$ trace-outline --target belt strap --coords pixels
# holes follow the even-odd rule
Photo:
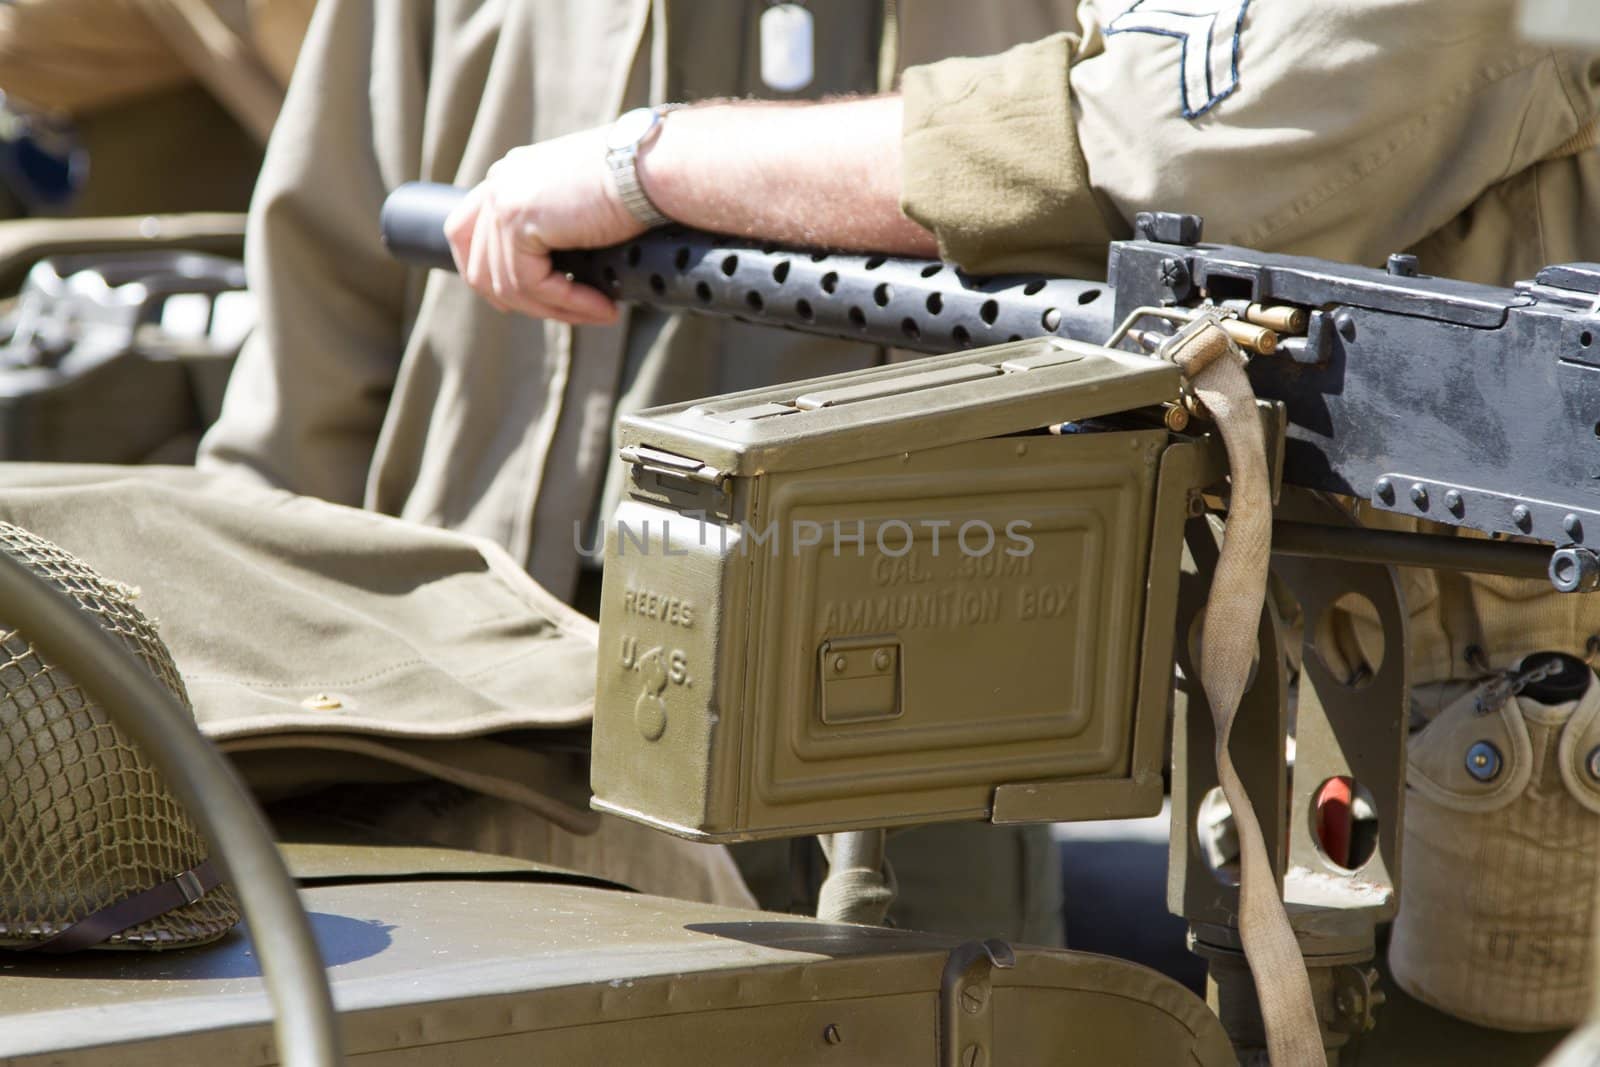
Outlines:
[[[1215,724],[1218,780],[1232,812],[1239,844],[1241,863],[1239,933],[1260,1003],[1271,1064],[1283,1067],[1326,1064],[1326,1056],[1307,969],[1285,909],[1259,823],[1228,751],[1231,728],[1249,676],[1268,577],[1272,505],[1263,431],[1241,351],[1215,321],[1203,319],[1180,332],[1165,352],[1179,366],[1218,427],[1228,454],[1231,484],[1230,503],[1219,560],[1212,581],[1203,624],[1201,678]]]
[[[211,860],[206,859],[195,867],[181,873],[171,880],[107,906],[67,927],[51,938],[32,947],[36,951],[51,953],[67,953],[92,947],[125,930],[197,901],[222,881]]]

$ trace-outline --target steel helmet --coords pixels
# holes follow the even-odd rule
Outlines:
[[[240,920],[235,899],[209,860],[209,850],[194,823],[145,758],[88,694],[64,671],[41,658],[24,633],[0,623],[0,947],[60,952],[92,947],[161,949],[193,946],[219,938]],[[189,708],[187,693],[170,654],[150,620],[133,603],[137,590],[108,580],[58,546],[12,525],[0,522],[0,548],[68,595],[132,652]]]

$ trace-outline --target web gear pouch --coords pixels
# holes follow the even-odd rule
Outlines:
[[[1594,907],[1600,874],[1600,686],[1588,671],[1588,686],[1578,700],[1550,705],[1488,685],[1465,693],[1411,739],[1408,764],[1401,903],[1389,946],[1390,965],[1400,987],[1430,1005],[1479,1025],[1518,1032],[1572,1027],[1585,1017],[1591,998]]]

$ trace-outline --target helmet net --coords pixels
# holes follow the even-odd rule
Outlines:
[[[210,853],[196,826],[146,758],[67,672],[43,659],[25,635],[6,624],[0,604],[0,947],[23,947],[49,939],[72,924],[108,906],[173,879],[201,863]],[[58,545],[0,521],[0,548],[77,602],[126,647],[189,708],[188,695],[171,656],[151,621],[133,604],[138,590],[106,579]],[[111,936],[102,948],[163,948],[193,945],[219,937],[239,921],[237,906],[228,886],[218,885],[193,902]]]

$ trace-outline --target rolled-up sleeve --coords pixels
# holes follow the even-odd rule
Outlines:
[[[1083,37],[1060,34],[991,58],[948,61],[910,70],[904,79],[903,211],[936,234],[945,254],[972,270],[1070,270],[1144,211],[1184,211],[1204,216],[1208,240],[1376,265],[1461,217],[1488,189],[1573,146],[1600,113],[1600,64],[1594,56],[1526,46],[1516,39],[1514,5],[1505,0],[1389,0],[1381,4],[1328,4],[1312,0],[1220,4],[1214,13],[1181,14],[1117,0],[1089,0],[1079,9]]]
[[[977,273],[1035,270],[1083,276],[1103,273],[1107,242],[1123,234],[1121,220],[1103,210],[1090,183],[1087,165],[1077,137],[1069,73],[1079,41],[1074,35],[1062,33],[990,57],[952,59],[906,70],[903,80],[902,211],[936,235],[943,257]]]

